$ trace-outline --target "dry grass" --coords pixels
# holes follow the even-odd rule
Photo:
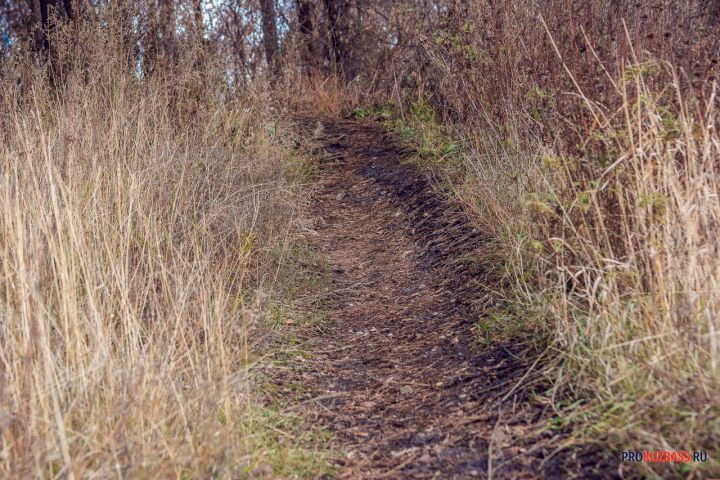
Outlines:
[[[283,433],[298,428],[297,421],[257,405],[252,394],[250,347],[253,326],[267,314],[262,292],[271,289],[290,248],[293,206],[287,179],[282,120],[261,85],[236,92],[202,47],[179,51],[178,65],[153,64],[154,74],[138,79],[126,56],[109,48],[123,32],[109,21],[107,32],[77,29],[75,41],[54,41],[52,88],[31,58],[6,60],[0,84],[2,143],[0,150],[0,471],[1,477],[237,477],[251,473],[295,475],[294,463],[309,477],[318,471]],[[719,120],[716,105],[718,13],[704,1],[616,2],[607,16],[607,1],[492,2],[468,0],[446,18],[410,8],[405,26],[425,25],[390,70],[370,69],[365,85],[288,75],[271,90],[280,105],[336,116],[362,98],[402,101],[412,91],[414,106],[394,113],[450,123],[453,139],[422,130],[424,153],[433,167],[450,164],[456,188],[481,225],[497,239],[498,251],[490,261],[506,276],[513,316],[523,316],[526,331],[550,333],[558,360],[549,371],[555,387],[544,394],[550,402],[558,389],[584,400],[569,407],[555,404],[559,424],[636,449],[710,450],[711,464],[689,467],[707,475],[719,471],[720,417],[718,196]],[[395,125],[401,133],[418,134],[408,121]],[[410,21],[417,13],[433,21]],[[263,254],[280,247],[271,261]]]
[[[552,141],[532,128],[535,119],[512,109],[504,113],[508,123],[499,129],[456,126],[456,133],[464,138],[466,177],[456,188],[483,226],[500,241],[516,315],[523,315],[526,329],[555,336],[550,348],[560,355],[549,371],[554,387],[547,394],[551,400],[558,389],[585,399],[568,408],[556,404],[559,425],[573,426],[577,435],[608,438],[624,447],[648,450],[707,450],[711,457],[710,463],[675,467],[684,474],[694,470],[708,474],[718,472],[720,428],[720,320],[720,271],[718,237],[720,226],[718,114],[715,107],[715,86],[694,88],[681,80],[671,65],[650,59],[627,63],[616,77],[609,77],[617,101],[606,103],[585,93],[577,82],[573,90],[581,111],[576,117],[588,119],[588,125],[567,136],[580,142]],[[532,112],[534,99],[528,98],[523,108]]]
[[[289,107],[290,111],[319,116],[340,117],[352,106],[358,104],[360,96],[358,89],[353,86],[346,86],[340,78],[336,76],[323,77],[316,75],[302,75],[288,68],[282,80],[283,84],[276,84],[273,95],[280,103]]]
[[[457,191],[484,230],[492,233],[498,244],[496,259],[507,282],[507,300],[490,331],[502,331],[509,322],[518,334],[552,339],[550,349],[556,360],[546,369],[554,387],[544,394],[557,412],[557,425],[573,427],[578,436],[611,439],[620,448],[709,451],[712,460],[708,464],[670,467],[683,474],[717,475],[720,442],[719,255],[720,204],[718,179],[720,136],[716,92],[717,51],[709,40],[718,27],[715,11],[702,2],[614,2],[608,13],[606,2],[509,2],[499,5],[483,0],[470,0],[420,40],[428,65],[411,64],[405,69],[422,77],[410,87],[414,107],[405,110],[405,126],[419,106],[431,105],[443,126],[412,127],[424,146],[428,138],[443,138],[438,145],[459,145],[463,162],[436,149],[434,166],[450,173]],[[583,400],[568,407],[557,392]]]
[[[281,456],[295,446],[270,445],[261,437],[274,427],[258,409],[248,376],[248,335],[263,313],[257,302],[258,290],[273,286],[260,280],[263,269],[262,245],[284,238],[291,227],[292,206],[285,184],[285,148],[278,139],[269,101],[260,92],[246,92],[238,99],[219,97],[216,85],[195,73],[156,74],[141,80],[113,64],[112,57],[88,54],[88,61],[57,90],[48,86],[27,62],[7,70],[2,86],[4,140],[0,155],[0,470],[2,478],[157,477],[237,477],[252,471],[260,457],[267,463],[272,455],[267,449],[282,449]],[[14,82],[19,71],[24,75],[22,89]]]
[[[698,104],[690,97],[684,97],[676,73],[670,66],[651,62],[630,66],[616,84],[623,101],[620,109],[611,115],[596,107],[591,110],[598,121],[595,140],[600,157],[583,159],[545,155],[543,167],[547,188],[535,197],[544,219],[537,218],[540,257],[553,298],[557,324],[557,344],[567,355],[574,381],[593,392],[603,404],[607,422],[591,426],[595,433],[628,435],[639,444],[661,449],[710,449],[715,460],[720,432],[720,375],[719,354],[720,272],[718,236],[720,225],[718,116],[713,101]],[[668,79],[662,89],[650,87],[650,76]]]

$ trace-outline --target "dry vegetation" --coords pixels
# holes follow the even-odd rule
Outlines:
[[[708,464],[680,467],[680,474],[694,470],[717,472],[720,440],[719,265],[720,199],[718,195],[719,148],[716,75],[718,22],[715,8],[700,2],[542,2],[507,2],[499,7],[480,0],[456,5],[445,22],[432,27],[419,41],[426,62],[406,87],[408,94],[402,113],[397,107],[376,109],[374,113],[399,119],[389,122],[393,129],[418,142],[420,162],[442,171],[480,224],[496,238],[496,257],[504,280],[504,303],[479,324],[485,341],[494,334],[530,336],[532,340],[549,336],[544,372],[553,388],[541,394],[557,413],[557,426],[570,426],[582,440],[604,438],[621,447],[668,450],[706,449],[713,459]]]
[[[286,444],[265,439],[263,431],[296,427],[259,415],[250,380],[252,329],[269,311],[273,281],[290,282],[277,273],[292,242],[295,200],[287,173],[289,153],[280,104],[332,115],[376,116],[418,146],[421,163],[440,172],[495,243],[484,262],[500,276],[498,307],[478,322],[483,342],[506,334],[535,341],[547,350],[537,368],[551,387],[536,395],[557,411],[557,426],[571,428],[577,440],[599,439],[635,449],[708,450],[713,460],[678,474],[717,475],[720,439],[720,272],[719,123],[716,76],[719,63],[720,9],[706,0],[464,1],[403,2],[326,2],[340,5],[331,20],[317,1],[275,2],[286,23],[272,53],[283,61],[286,77],[266,84],[256,7],[245,1],[227,5],[194,17],[182,9],[172,30],[188,33],[170,41],[151,5],[129,15],[90,1],[91,12],[107,22],[82,23],[78,15],[66,30],[46,22],[53,48],[3,43],[0,186],[0,476],[239,477],[276,454],[278,472],[307,458]],[[16,36],[37,34],[20,15],[9,24]],[[198,41],[203,15],[222,19]]]
[[[261,292],[273,288],[265,246],[290,243],[294,202],[285,177],[287,149],[279,139],[269,101],[260,88],[237,95],[226,90],[210,68],[188,72],[180,67],[141,80],[121,66],[123,58],[101,50],[111,39],[100,29],[86,32],[89,48],[82,56],[84,68],[67,72],[61,88],[51,86],[43,72],[28,61],[8,66],[1,89],[3,138],[0,185],[0,412],[0,476],[4,478],[132,478],[239,477],[280,457],[279,468],[285,468],[301,457],[297,448],[275,440],[275,423],[283,423],[282,412],[265,411],[251,394],[249,336],[263,315]],[[15,82],[17,72],[25,74],[21,88]]]

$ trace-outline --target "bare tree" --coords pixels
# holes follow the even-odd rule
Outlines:
[[[297,12],[298,31],[301,38],[300,53],[300,57],[303,72],[307,74],[317,65],[317,61],[315,45],[315,34],[313,21],[314,7],[312,0],[297,0],[296,6]]]
[[[194,17],[195,25],[196,30],[200,33],[201,37],[204,28],[203,25],[202,8],[201,4],[202,0],[192,0]]]
[[[275,8],[275,0],[260,0],[263,34],[263,40],[267,64],[269,69],[273,75],[277,75],[279,72],[278,44],[277,23]]]
[[[347,0],[324,0],[325,13],[326,17],[328,38],[328,55],[332,72],[347,78],[347,73],[346,69],[347,65],[349,46],[349,5]]]
[[[158,20],[159,28],[162,37],[160,44],[164,54],[169,58],[171,62],[175,62],[176,56],[177,39],[176,36],[176,24],[175,5],[174,0],[160,0],[159,9],[160,16]]]

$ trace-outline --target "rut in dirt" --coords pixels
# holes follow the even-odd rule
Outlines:
[[[527,389],[519,388],[533,356],[519,341],[479,349],[472,331],[482,313],[493,300],[496,287],[483,269],[481,260],[490,240],[470,224],[459,204],[440,191],[428,177],[406,161],[410,152],[377,124],[337,120],[317,122],[316,138],[326,153],[321,165],[321,180],[311,208],[319,253],[327,259],[332,269],[332,288],[327,307],[329,325],[310,341],[315,354],[312,366],[314,384],[310,386],[319,404],[320,421],[335,434],[338,448],[346,454],[339,461],[342,478],[566,478],[570,476],[608,478],[616,476],[617,469],[603,461],[599,452],[570,453],[559,447],[564,434],[548,431],[537,433],[549,416],[548,406],[529,401]]]

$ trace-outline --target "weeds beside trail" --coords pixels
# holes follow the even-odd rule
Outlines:
[[[143,80],[119,67],[123,58],[89,49],[82,69],[68,75],[61,88],[50,86],[43,72],[26,63],[11,71],[0,87],[3,142],[0,163],[0,478],[239,478],[307,469],[313,452],[303,452],[303,437],[287,442],[291,416],[258,402],[252,363],[259,325],[265,324],[276,280],[277,261],[294,243],[296,194],[287,175],[290,148],[283,122],[274,115],[262,90],[246,92],[243,97],[219,99],[224,83],[215,84],[212,72],[159,72]],[[20,90],[12,74],[22,67],[29,73]],[[84,68],[93,70],[93,82],[87,82]]]

